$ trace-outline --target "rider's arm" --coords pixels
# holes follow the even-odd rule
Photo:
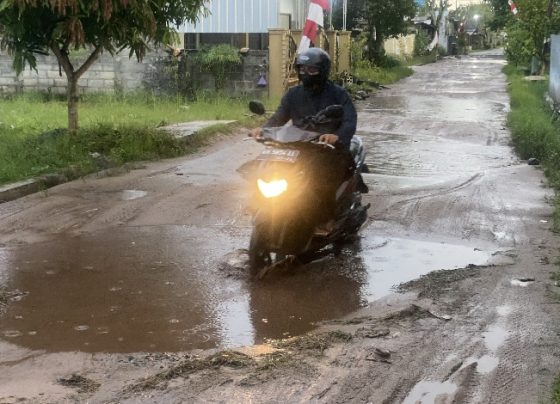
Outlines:
[[[290,104],[288,100],[288,92],[283,97],[281,101],[280,105],[275,112],[267,121],[262,127],[275,127],[282,126],[291,119],[289,106]],[[251,130],[249,136],[260,140],[263,136],[263,131],[261,127],[258,127]]]
[[[356,130],[357,124],[357,113],[351,98],[349,94],[343,89],[341,89],[340,102],[344,109],[343,119],[341,124],[335,134],[339,136],[339,141],[347,148],[349,148],[351,140]]]
[[[291,93],[289,90],[282,98],[281,102],[279,106],[275,112],[267,121],[263,126],[266,127],[277,127],[282,126],[292,118],[291,113],[290,107],[291,103],[290,101]]]

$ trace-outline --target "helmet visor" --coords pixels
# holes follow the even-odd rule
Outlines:
[[[299,73],[302,74],[306,74],[311,76],[318,75],[319,75],[320,71],[321,70],[317,67],[316,66],[300,65],[299,68]]]

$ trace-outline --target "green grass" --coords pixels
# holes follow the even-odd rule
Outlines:
[[[358,66],[353,70],[353,74],[360,79],[366,81],[373,81],[385,85],[394,83],[413,74],[413,70],[408,66],[404,65],[405,64],[389,67],[380,67],[365,63]]]
[[[30,93],[22,96],[0,99],[0,179],[0,185],[45,174],[62,172],[73,178],[99,169],[132,161],[157,159],[171,157],[191,152],[204,143],[202,139],[217,131],[227,131],[223,126],[204,131],[199,135],[185,141],[178,140],[156,128],[167,124],[197,120],[237,120],[250,127],[252,119],[247,117],[248,109],[246,100],[215,96],[199,97],[196,102],[188,103],[173,99],[159,98],[147,93],[132,94],[125,97],[108,94],[101,94],[83,97],[79,109],[80,129],[76,135],[71,137],[66,134],[67,120],[67,103],[38,93]]]
[[[556,231],[560,231],[560,197],[558,193],[560,189],[560,122],[553,115],[545,100],[544,96],[548,89],[548,81],[529,81],[523,80],[523,75],[516,67],[508,66],[504,69],[510,84],[508,88],[511,100],[511,110],[508,116],[507,120],[512,136],[513,143],[518,154],[522,159],[535,158],[539,159],[551,186],[556,190],[557,196],[555,200],[554,227]]]

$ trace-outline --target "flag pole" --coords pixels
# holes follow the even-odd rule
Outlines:
[[[343,11],[342,9],[343,17],[343,26],[342,30],[345,31],[347,30],[347,0],[343,0]]]

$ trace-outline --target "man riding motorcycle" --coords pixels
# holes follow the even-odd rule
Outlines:
[[[333,132],[325,132],[318,140],[333,145],[339,142],[344,148],[349,149],[351,140],[355,132],[357,123],[357,114],[350,95],[341,87],[328,80],[331,66],[331,60],[327,52],[319,48],[310,48],[297,56],[296,67],[300,84],[290,89],[283,97],[280,105],[272,117],[265,123],[264,127],[273,127],[282,126],[291,119],[295,127],[303,127],[305,117],[314,115],[328,106],[337,104],[342,106],[344,110],[342,121],[337,128],[330,128]],[[258,138],[262,136],[262,128],[254,128],[251,135]]]
[[[329,80],[331,60],[327,52],[319,48],[310,48],[297,56],[296,67],[300,84],[292,88],[284,95],[276,112],[269,118],[263,127],[276,127],[284,125],[291,120],[294,126],[305,129],[306,118],[315,115],[320,111],[331,105],[340,105],[343,109],[342,119],[334,126],[322,128],[318,141],[333,145],[336,149],[336,153],[316,153],[311,164],[322,169],[317,174],[317,180],[323,189],[326,196],[322,202],[321,209],[323,213],[321,221],[323,225],[316,230],[322,234],[328,234],[334,223],[336,207],[336,193],[338,186],[351,176],[355,166],[353,158],[349,151],[352,138],[356,130],[357,122],[357,113],[351,98],[347,91]],[[261,139],[263,132],[262,128],[256,128],[251,131],[251,136]],[[359,187],[360,192],[367,192],[367,187],[360,178]]]

